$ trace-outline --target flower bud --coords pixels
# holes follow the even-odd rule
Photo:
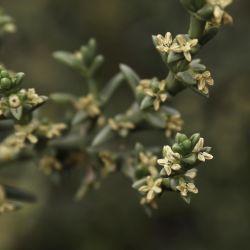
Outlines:
[[[11,108],[17,108],[21,105],[21,101],[18,95],[11,95],[9,98],[9,104]]]
[[[176,136],[176,141],[179,143],[183,142],[183,141],[188,139],[188,138],[185,134],[179,133],[177,133]]]
[[[5,77],[1,79],[0,86],[1,89],[9,89],[11,87],[12,83],[12,81],[8,78]]]

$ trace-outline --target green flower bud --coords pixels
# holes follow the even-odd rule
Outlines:
[[[16,85],[20,84],[23,79],[25,75],[23,72],[20,72],[16,74],[15,77],[15,83]]]
[[[185,134],[179,133],[177,133],[176,136],[176,140],[178,143],[182,143],[183,141],[188,139],[188,138]]]
[[[198,133],[194,134],[190,137],[191,143],[192,141],[192,146],[194,147],[196,145],[200,138],[200,134]]]
[[[172,149],[173,151],[178,153],[182,153],[182,151],[183,151],[181,146],[179,144],[175,143],[172,147]]]
[[[9,89],[11,87],[12,83],[12,81],[8,78],[4,77],[6,78],[2,78],[0,84],[0,88],[3,89]]]
[[[197,159],[196,153],[195,155],[194,153],[184,158],[182,158],[182,161],[187,164],[190,165],[194,165],[196,163]]]
[[[190,149],[191,151],[192,143],[188,138],[187,140],[185,140],[181,143],[181,147],[184,152],[189,152]]]
[[[9,74],[6,70],[2,70],[0,74],[2,78],[6,78],[4,77],[9,78]]]

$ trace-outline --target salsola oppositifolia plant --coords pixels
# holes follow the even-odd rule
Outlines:
[[[132,69],[125,65],[120,65],[120,70],[102,89],[98,88],[97,74],[104,61],[104,57],[96,52],[96,42],[93,38],[84,46],[74,53],[60,51],[54,53],[54,58],[79,72],[87,85],[89,92],[82,96],[65,93],[55,93],[50,95],[49,99],[57,105],[67,105],[69,111],[60,123],[54,123],[39,112],[39,108],[48,101],[47,97],[37,94],[34,88],[26,89],[22,88],[24,73],[16,73],[6,69],[2,64],[0,68],[0,122],[11,131],[8,136],[2,139],[0,146],[0,160],[1,168],[22,160],[34,162],[46,175],[59,177],[66,170],[73,171],[73,167],[84,167],[84,174],[83,179],[76,193],[76,198],[80,199],[91,189],[99,186],[101,180],[114,172],[120,171],[131,179],[133,188],[139,193],[141,204],[149,209],[157,207],[157,199],[167,192],[177,192],[188,204],[192,194],[197,194],[198,190],[194,183],[198,167],[206,161],[212,159],[211,148],[204,145],[204,140],[198,132],[190,136],[181,133],[183,121],[179,112],[168,106],[168,101],[180,92],[188,88],[205,97],[209,97],[209,88],[215,83],[209,71],[196,56],[201,49],[217,34],[222,24],[232,23],[232,17],[224,10],[233,0],[179,0],[190,15],[190,26],[187,34],[179,34],[174,37],[169,31],[164,35],[153,36],[153,42],[168,70],[166,78],[162,80],[155,77],[151,79],[141,79]],[[0,213],[17,210],[20,202],[33,201],[33,196],[17,187],[11,187],[2,182],[0,186]],[[127,82],[134,96],[134,101],[125,113],[120,113],[112,117],[108,117],[106,108],[115,92],[123,82]],[[128,145],[128,139],[132,135],[142,131],[149,133],[154,130],[160,131],[166,137],[167,145],[143,145],[139,142],[132,146]],[[13,19],[0,10],[0,40],[4,34],[15,31],[15,25]]]

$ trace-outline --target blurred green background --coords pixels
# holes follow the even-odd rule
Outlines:
[[[198,184],[200,194],[194,197],[190,206],[186,205],[176,194],[167,194],[160,202],[160,207],[150,219],[140,207],[136,193],[130,188],[131,184],[127,179],[119,174],[104,181],[100,190],[89,194],[80,204],[73,201],[73,195],[76,187],[77,173],[73,172],[64,177],[62,185],[58,186],[51,183],[48,178],[33,167],[19,165],[1,172],[1,176],[10,183],[32,190],[39,195],[39,202],[34,205],[27,205],[17,213],[0,216],[0,250],[130,250],[221,249],[249,249],[250,215],[249,183],[250,167],[250,103],[249,66],[250,34],[249,30],[250,16],[250,0],[236,0],[230,11],[235,20],[234,25],[223,28],[218,36],[200,54],[203,61],[213,73],[216,83],[211,92],[211,98],[206,100],[190,91],[185,91],[175,99],[173,106],[180,110],[185,120],[184,131],[190,134],[199,131],[206,138],[207,144],[212,146],[215,159],[204,166],[199,173]],[[84,90],[80,76],[52,60],[51,53],[56,50],[76,50],[91,37],[97,38],[100,50],[106,57],[106,64],[102,71],[103,79],[107,79],[118,71],[118,64],[122,62],[132,66],[143,79],[154,76],[161,78],[166,74],[164,66],[151,41],[151,35],[170,31],[174,34],[187,32],[188,15],[177,0],[60,0],[2,0],[1,5],[15,18],[18,25],[17,35],[7,37],[1,51],[0,58],[11,69],[26,72],[26,86],[35,86],[40,93],[48,94],[54,91],[67,91],[79,93]],[[132,98],[125,85],[117,94],[110,105],[116,112]],[[48,104],[47,111],[53,115],[52,110]]]

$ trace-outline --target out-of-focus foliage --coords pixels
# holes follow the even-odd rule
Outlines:
[[[191,133],[195,130],[201,131],[215,150],[215,160],[201,173],[199,186],[203,194],[195,198],[191,208],[184,205],[171,195],[161,203],[161,209],[149,221],[137,205],[135,194],[127,189],[128,183],[118,176],[111,182],[104,183],[102,190],[89,196],[80,204],[71,203],[71,194],[76,188],[78,174],[64,176],[65,185],[61,187],[48,183],[47,179],[32,168],[26,165],[15,166],[5,170],[5,177],[21,186],[33,189],[41,197],[38,205],[25,207],[22,211],[0,219],[0,249],[115,249],[167,249],[206,249],[221,249],[248,248],[247,236],[249,229],[248,177],[249,173],[249,114],[250,110],[248,77],[249,71],[247,52],[249,48],[250,38],[246,31],[249,21],[248,10],[250,6],[249,0],[242,0],[234,5],[230,11],[236,20],[234,26],[226,29],[216,39],[216,43],[210,44],[203,53],[207,64],[212,68],[217,84],[212,92],[212,101],[208,103],[201,98],[194,98],[192,93],[177,98],[174,105],[182,110],[186,121],[185,130]],[[150,76],[156,73],[164,76],[164,69],[151,43],[151,34],[164,33],[168,30],[179,33],[187,22],[187,16],[183,15],[183,10],[174,0],[144,1],[140,0],[78,1],[41,0],[7,1],[0,2],[18,21],[20,33],[15,37],[9,37],[0,57],[10,68],[19,69],[28,73],[27,83],[46,93],[57,90],[82,91],[82,84],[76,85],[81,81],[70,72],[55,64],[50,57],[51,52],[58,49],[74,50],[79,44],[85,42],[90,35],[96,37],[104,54],[111,58],[103,73],[104,77],[117,70],[116,65],[121,61],[131,65],[142,75]],[[131,98],[123,89],[118,94],[109,110],[111,114],[117,111],[117,104],[126,93],[129,97],[124,99],[124,111]],[[60,117],[61,110],[52,110],[47,108],[44,112],[53,117],[56,112]],[[145,138],[145,141],[161,141],[155,136]]]

